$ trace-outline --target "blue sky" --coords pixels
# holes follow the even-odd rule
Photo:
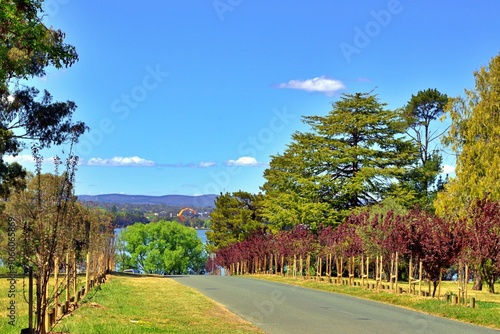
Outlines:
[[[419,1],[415,0],[353,1],[249,1],[245,0],[105,1],[47,0],[45,23],[66,32],[67,42],[76,46],[81,60],[70,69],[58,70],[49,69],[45,77],[31,82],[40,88],[48,89],[57,100],[73,100],[79,106],[74,119],[85,121],[91,129],[74,149],[81,159],[77,174],[76,194],[118,193],[151,195],[180,194],[193,195],[243,190],[255,193],[264,182],[262,175],[273,154],[282,153],[294,132],[308,129],[301,122],[302,115],[326,115],[342,93],[375,91],[388,108],[400,108],[419,90],[435,88],[451,96],[462,95],[464,88],[474,88],[473,71],[486,64],[500,52],[500,1]],[[54,148],[43,153],[48,157],[60,153],[65,148]],[[445,164],[454,166],[452,156],[445,156]],[[53,166],[46,164],[43,171],[53,172]]]

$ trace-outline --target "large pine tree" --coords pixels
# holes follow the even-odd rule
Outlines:
[[[385,104],[379,101],[376,95],[369,93],[344,94],[333,106],[333,110],[327,116],[308,116],[303,118],[304,122],[310,126],[310,132],[298,132],[293,135],[293,140],[284,153],[273,157],[270,166],[264,173],[266,180],[263,188],[265,192],[264,215],[270,222],[284,226],[298,223],[311,225],[338,222],[348,215],[350,209],[377,203],[389,196],[398,188],[397,179],[407,171],[417,158],[415,145],[404,137],[405,123],[400,112],[388,110]],[[283,212],[287,212],[287,206],[294,208],[292,214],[297,222],[284,221]]]

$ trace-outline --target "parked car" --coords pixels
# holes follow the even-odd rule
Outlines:
[[[136,269],[126,269],[122,272],[124,273],[137,274],[139,274],[139,271]]]

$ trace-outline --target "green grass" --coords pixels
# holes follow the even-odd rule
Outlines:
[[[248,277],[295,285],[325,291],[344,294],[394,305],[430,314],[462,321],[478,325],[500,329],[500,294],[491,294],[485,291],[469,291],[468,296],[476,298],[476,307],[472,308],[460,305],[453,305],[437,298],[427,298],[404,294],[395,294],[386,290],[375,291],[359,287],[339,285],[298,278],[277,276],[273,275],[253,275]],[[450,282],[443,282],[441,289],[442,296],[447,292],[458,292],[457,284]],[[406,289],[408,285],[403,283],[399,285]]]
[[[184,286],[168,278],[138,276],[110,275],[108,281],[100,287],[100,291],[95,289],[85,296],[78,309],[70,315],[64,317],[54,330],[58,333],[86,334],[99,333],[113,334],[174,333],[264,333],[256,327],[240,318],[193,289]],[[21,328],[27,327],[27,307],[25,302],[18,299],[18,323],[16,327],[9,326],[6,309],[9,300],[4,292],[0,297],[0,333],[4,334],[13,333],[20,333]],[[7,279],[2,279],[0,283],[0,291],[7,291]]]

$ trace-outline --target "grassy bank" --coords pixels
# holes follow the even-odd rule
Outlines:
[[[63,318],[54,331],[75,334],[83,334],[102,333],[110,334],[176,333],[262,333],[259,329],[238,317],[196,291],[167,278],[157,277],[145,277],[137,275],[125,276],[112,275],[106,284],[102,285],[99,291],[91,291],[84,299],[80,307],[72,314]],[[0,324],[0,333],[20,333],[20,328],[26,327],[27,321],[27,316],[18,317],[24,326],[19,325],[14,328],[8,324],[7,314],[4,310],[9,301],[5,292],[0,298],[0,305],[2,309]],[[18,300],[19,307],[18,314],[26,315],[27,309],[24,302]],[[6,291],[6,284],[3,280],[0,285],[0,291]]]
[[[433,298],[428,298],[413,296],[405,294],[395,294],[385,290],[376,291],[359,287],[338,285],[325,282],[320,282],[298,278],[277,276],[273,275],[252,275],[251,277],[276,282],[295,285],[325,291],[344,294],[390,304],[415,310],[435,315],[454,319],[478,325],[500,329],[500,294],[491,294],[485,291],[469,291],[468,296],[476,298],[476,307],[472,308],[459,305],[452,305],[444,301]],[[441,294],[443,295],[448,292],[453,293],[457,293],[458,289],[456,283],[448,282],[443,282],[441,289]],[[399,285],[405,288],[408,286],[403,283]]]

